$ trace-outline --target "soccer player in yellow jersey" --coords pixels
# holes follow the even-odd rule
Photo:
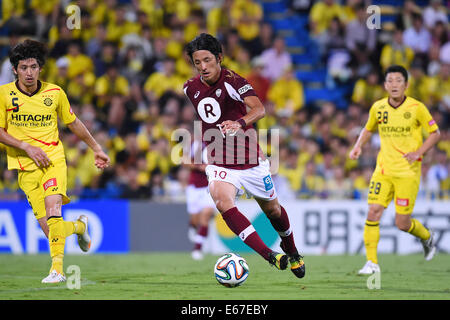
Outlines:
[[[19,185],[26,195],[29,203],[42,229],[49,241],[52,264],[49,274],[42,282],[49,283],[64,282],[63,262],[65,238],[74,233],[78,235],[78,242],[82,251],[88,251],[90,246],[90,239],[87,228],[87,216],[81,216],[74,222],[64,221],[61,215],[61,206],[71,201],[66,194],[67,170],[63,146],[59,138],[57,116],[65,124],[94,151],[96,167],[100,169],[106,168],[111,161],[83,124],[74,114],[64,91],[57,85],[40,81],[39,76],[45,62],[46,48],[41,42],[26,40],[13,48],[10,55],[10,59],[17,81],[0,86],[0,142],[7,146],[8,170],[17,169]]]
[[[427,229],[417,220],[411,217],[419,187],[421,172],[421,163],[423,155],[438,142],[440,135],[439,129],[425,105],[419,101],[404,95],[408,85],[408,73],[402,66],[394,65],[386,69],[384,87],[388,93],[388,97],[376,101],[370,109],[368,121],[349,154],[350,158],[354,160],[359,158],[363,146],[372,136],[373,132],[378,131],[381,143],[375,170],[370,181],[368,199],[369,208],[364,230],[364,242],[366,250],[367,262],[358,274],[370,274],[381,271],[377,259],[377,246],[380,238],[379,223],[384,210],[393,199],[396,208],[395,224],[401,230],[407,232],[420,239],[422,243],[426,260],[431,260],[436,250],[434,232]],[[422,131],[427,132],[428,136],[424,141]]]

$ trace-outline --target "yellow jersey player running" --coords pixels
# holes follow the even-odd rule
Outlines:
[[[370,274],[381,271],[377,259],[377,246],[380,238],[379,223],[384,210],[394,199],[396,212],[395,223],[400,230],[407,232],[420,239],[423,246],[426,260],[431,260],[436,250],[434,232],[427,229],[418,220],[410,218],[412,213],[419,188],[421,172],[421,163],[423,155],[439,141],[440,134],[437,124],[424,104],[419,101],[404,95],[408,85],[408,74],[405,68],[395,65],[386,69],[384,86],[389,96],[377,101],[371,107],[368,120],[349,155],[350,159],[358,159],[361,153],[362,147],[372,136],[373,132],[378,131],[381,143],[375,170],[370,181],[368,199],[369,209],[364,229],[364,240],[367,261],[363,268],[359,270],[359,274]],[[429,135],[423,142],[423,130]]]
[[[65,124],[94,151],[95,159],[95,165],[100,169],[106,168],[110,161],[108,157],[83,124],[74,114],[64,91],[56,85],[40,81],[39,76],[45,62],[46,49],[43,43],[30,40],[26,40],[13,48],[10,54],[10,59],[17,81],[0,86],[0,142],[7,146],[8,170],[18,169],[18,184],[26,195],[33,212],[49,242],[52,263],[49,274],[41,282],[48,283],[64,282],[63,262],[65,238],[72,234],[77,234],[80,247],[83,251],[89,251],[90,243],[86,216],[80,216],[78,220],[73,222],[64,221],[61,215],[61,206],[71,201],[66,194],[67,170],[63,146],[59,138],[57,116]]]

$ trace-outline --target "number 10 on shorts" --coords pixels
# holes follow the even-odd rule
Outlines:
[[[227,172],[225,171],[220,171],[214,170],[214,178],[217,178],[218,177],[222,179],[225,179],[227,175]]]

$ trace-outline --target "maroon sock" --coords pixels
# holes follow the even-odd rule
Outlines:
[[[200,226],[197,232],[195,239],[195,245],[194,250],[201,250],[203,244],[208,234],[208,226]]]
[[[241,240],[251,248],[262,256],[265,260],[269,260],[269,253],[273,251],[266,246],[250,222],[237,208],[238,207],[234,207],[221,214],[224,220],[228,226],[235,234],[239,236]]]
[[[297,254],[297,249],[294,242],[293,233],[290,228],[290,224],[288,216],[283,206],[279,206],[281,207],[281,214],[279,218],[269,219],[271,223],[275,230],[279,233],[284,249],[289,254]]]

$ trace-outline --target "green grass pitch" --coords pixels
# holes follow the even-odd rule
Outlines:
[[[218,256],[208,254],[203,261],[193,261],[188,253],[148,253],[144,254],[112,255],[70,255],[65,257],[65,271],[69,265],[79,265],[81,272],[81,289],[68,289],[65,284],[41,284],[41,280],[48,270],[50,261],[49,255],[29,255],[17,256],[4,254],[0,255],[0,300],[17,299],[114,299],[127,300],[131,299],[168,300],[279,300],[308,300],[339,299],[352,300],[385,299],[430,299],[435,300],[450,299],[450,254],[438,254],[432,261],[426,262],[421,255],[380,255],[379,260],[381,268],[381,289],[367,289],[367,276],[357,276],[357,271],[365,262],[363,256],[305,256],[307,274],[304,279],[297,279],[289,270],[279,271],[272,267],[256,254],[242,254],[249,264],[250,272],[249,278],[241,287],[227,288],[218,284],[213,275],[213,268]]]

